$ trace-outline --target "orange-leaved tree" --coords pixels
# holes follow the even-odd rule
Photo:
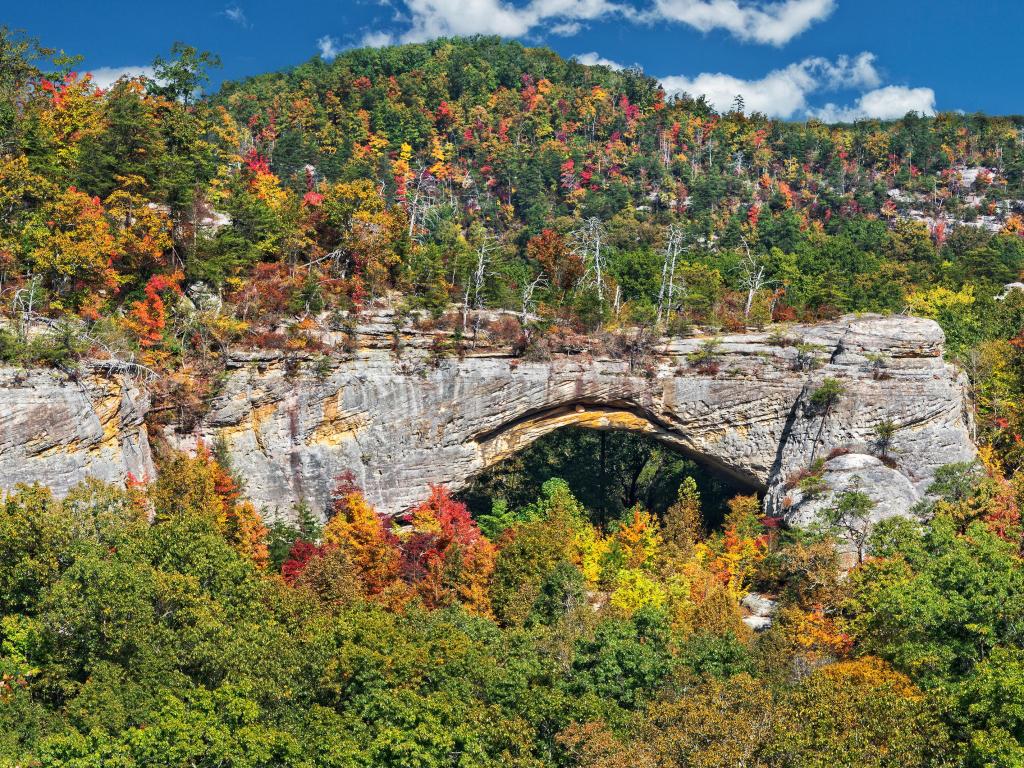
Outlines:
[[[349,474],[338,478],[332,516],[323,531],[324,545],[340,547],[346,550],[352,563],[361,579],[366,593],[371,596],[380,594],[395,582],[399,573],[399,555],[397,538],[389,530],[387,518],[377,513],[362,493],[354,484]]]
[[[178,271],[170,275],[155,274],[148,280],[144,290],[145,298],[133,303],[124,323],[138,337],[140,345],[144,350],[159,346],[163,340],[163,334],[166,324],[166,309],[163,294],[181,295],[180,284],[184,277],[182,272]]]
[[[444,486],[432,486],[429,497],[409,513],[408,518],[413,530],[402,542],[402,577],[415,587],[426,604],[433,607],[458,601],[474,612],[484,615],[491,613],[489,588],[495,565],[496,550],[493,544],[484,537],[464,504],[455,500]]]

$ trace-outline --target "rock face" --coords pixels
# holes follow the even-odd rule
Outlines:
[[[824,467],[828,482],[853,482],[879,502],[880,514],[905,514],[926,490],[937,466],[974,457],[963,379],[941,356],[944,340],[937,324],[913,318],[864,316],[779,332],[723,336],[715,346],[702,338],[662,340],[641,363],[585,354],[559,354],[537,361],[516,358],[499,348],[442,357],[430,346],[432,335],[407,329],[396,335],[396,321],[382,316],[346,332],[346,358],[298,361],[275,352],[233,353],[225,384],[198,428],[185,436],[168,427],[167,438],[182,448],[222,440],[245,483],[245,492],[272,517],[289,515],[299,501],[324,511],[336,476],[349,470],[379,510],[395,514],[422,499],[431,483],[444,483],[457,490],[477,473],[553,430],[566,425],[644,432],[766,494],[766,510],[804,523],[828,503],[828,492],[806,500],[793,488],[792,475],[841,448],[850,452],[830,459]],[[141,415],[146,401],[113,380],[105,390],[58,383],[46,374],[32,374],[33,385],[22,384],[3,395],[25,413],[6,418],[0,452],[0,481],[41,480],[61,490],[87,473],[113,479],[151,474]],[[813,393],[828,376],[842,382],[845,391],[826,413],[813,405]],[[888,420],[896,425],[885,464],[874,457],[875,428]],[[700,353],[708,364],[695,366],[693,354]],[[400,352],[392,348],[395,338],[405,339]],[[117,418],[110,415],[118,391]]]
[[[875,456],[851,453],[827,460],[822,467],[821,480],[824,491],[813,495],[804,492],[798,486],[787,489],[783,486],[785,496],[779,504],[776,497],[777,509],[786,515],[788,521],[795,525],[808,525],[820,519],[824,510],[832,504],[837,494],[853,491],[861,491],[867,493],[875,503],[868,522],[872,524],[894,516],[903,515],[922,499],[922,495],[908,476],[896,469],[888,466]]]
[[[155,476],[146,427],[143,422],[149,403],[146,393],[128,378],[96,370],[81,376],[75,381],[44,371],[0,370],[0,489],[7,489],[19,483],[39,483],[49,486],[60,496],[87,476],[123,484],[132,476],[142,482]]]
[[[392,327],[383,321],[356,329],[360,352],[315,374],[294,370],[272,355],[235,356],[232,372],[198,434],[208,441],[222,438],[245,481],[247,494],[274,514],[286,514],[299,499],[321,511],[329,501],[333,477],[349,470],[380,510],[395,514],[422,498],[432,482],[460,488],[476,473],[519,450],[546,433],[566,425],[644,432],[767,494],[766,509],[805,523],[828,499],[827,493],[806,504],[790,494],[786,478],[840,447],[852,452],[826,465],[831,478],[862,476],[862,485],[886,515],[906,512],[924,493],[937,466],[974,457],[963,380],[941,357],[944,339],[936,323],[920,319],[870,316],[787,330],[785,337],[768,333],[725,336],[713,351],[704,338],[664,341],[640,371],[622,360],[576,354],[531,363],[497,351],[440,359],[415,345],[398,355],[379,342]],[[812,394],[827,376],[841,380],[846,391],[825,415],[812,406]],[[889,419],[897,428],[887,451],[892,469],[872,456],[876,427]],[[702,350],[714,361],[702,370],[692,364],[693,354]]]
[[[770,628],[773,623],[773,617],[777,611],[778,605],[776,601],[756,593],[749,593],[740,600],[740,605],[746,614],[742,619],[743,623],[756,632],[761,632]]]

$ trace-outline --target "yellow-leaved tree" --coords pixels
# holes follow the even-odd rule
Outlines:
[[[399,569],[399,554],[396,540],[387,528],[384,520],[369,503],[361,492],[353,488],[344,489],[336,498],[334,505],[334,513],[324,530],[323,537],[325,544],[341,548],[347,552],[350,561],[358,573],[367,593],[372,596],[383,592],[397,580]]]
[[[72,187],[57,193],[37,214],[29,233],[33,244],[29,257],[35,271],[43,276],[48,287],[72,309],[88,304],[93,306],[116,291],[119,281],[112,260],[117,251],[117,243],[100,200]]]

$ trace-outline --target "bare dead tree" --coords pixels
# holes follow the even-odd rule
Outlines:
[[[664,254],[662,276],[658,299],[657,323],[662,324],[663,317],[669,314],[673,305],[677,259],[683,247],[684,235],[683,227],[673,223],[668,229]]]
[[[462,317],[462,325],[464,333],[467,327],[470,305],[476,314],[473,325],[473,337],[475,342],[479,328],[480,320],[480,313],[483,308],[483,295],[482,291],[485,279],[488,273],[489,261],[489,256],[498,246],[498,239],[492,234],[485,232],[476,250],[476,264],[470,280],[465,286]],[[472,293],[472,301],[469,299]]]
[[[583,221],[578,228],[570,233],[569,238],[573,253],[582,258],[586,270],[580,280],[581,286],[592,280],[595,285],[599,303],[602,308],[604,304],[604,287],[603,283],[604,257],[602,250],[606,237],[605,229],[602,221],[597,217],[592,217]]]
[[[524,283],[523,287],[520,294],[521,304],[521,313],[520,318],[521,324],[525,327],[533,306],[534,306],[533,295],[537,289],[548,282],[545,275],[541,274],[529,283]]]
[[[23,341],[27,336],[28,330],[34,319],[34,308],[40,287],[38,275],[30,275],[28,285],[21,287],[15,292],[12,302],[14,310],[21,313],[22,319],[19,334]]]
[[[767,284],[765,272],[766,268],[763,259],[751,251],[746,238],[741,238],[742,243],[745,254],[741,262],[741,276],[743,284],[747,291],[747,298],[744,313],[745,319],[749,317],[754,300],[757,294]]]
[[[422,225],[428,214],[439,203],[440,190],[436,179],[426,169],[422,167],[407,187],[406,204],[409,220],[408,237],[412,239],[416,231],[417,224]]]

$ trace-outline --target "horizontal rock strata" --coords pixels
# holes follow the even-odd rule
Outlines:
[[[770,333],[726,335],[710,345],[705,337],[660,342],[642,365],[588,354],[556,354],[544,361],[520,360],[498,351],[442,357],[411,345],[397,355],[390,347],[391,324],[382,321],[357,329],[360,352],[313,375],[306,368],[297,372],[276,355],[235,355],[234,369],[198,433],[207,441],[222,438],[255,501],[282,514],[302,499],[319,511],[328,503],[334,477],[349,470],[380,510],[400,512],[424,496],[430,483],[444,483],[458,490],[475,474],[553,430],[567,425],[644,432],[755,488],[768,491],[768,509],[803,520],[809,510],[787,496],[786,477],[841,447],[874,463],[865,484],[884,509],[905,509],[925,492],[937,466],[973,457],[963,379],[941,356],[944,337],[934,322],[902,317],[850,317],[837,322]],[[829,376],[842,382],[846,391],[825,416],[811,405],[812,392]],[[893,470],[873,458],[876,426],[890,419],[897,428],[886,453]],[[714,357],[713,366],[695,366],[695,353]],[[899,476],[900,483],[888,483],[876,465]]]
[[[135,380],[99,368],[74,377],[47,371],[0,368],[0,489],[8,489],[20,483],[42,483],[61,495],[88,476],[123,485],[132,478],[144,482],[156,476],[144,419],[149,405],[149,397]]]
[[[225,383],[197,428],[186,434],[167,426],[167,439],[182,448],[223,440],[247,493],[270,517],[291,515],[300,502],[321,513],[328,505],[336,476],[350,471],[379,510],[396,514],[423,497],[432,483],[461,488],[473,475],[557,428],[570,425],[644,432],[766,494],[766,509],[801,523],[815,517],[828,496],[804,499],[792,489],[792,476],[821,457],[838,490],[854,484],[877,500],[884,514],[904,514],[925,493],[937,466],[974,457],[963,377],[941,358],[944,338],[936,323],[913,318],[865,316],[780,331],[658,341],[645,355],[630,361],[593,353],[556,353],[541,359],[517,358],[498,346],[440,353],[434,333],[420,333],[386,315],[378,315],[342,333],[324,334],[324,341],[348,352],[301,360],[276,351],[232,352]],[[8,408],[1,416],[0,482],[41,480],[61,491],[87,474],[122,481],[129,475],[152,475],[144,425],[146,398],[124,380],[90,375],[88,382],[66,382],[49,373],[23,374],[19,384],[6,372]],[[826,413],[812,404],[813,393],[828,376],[843,383],[844,392]],[[897,427],[882,463],[875,440],[876,426],[889,420]]]

